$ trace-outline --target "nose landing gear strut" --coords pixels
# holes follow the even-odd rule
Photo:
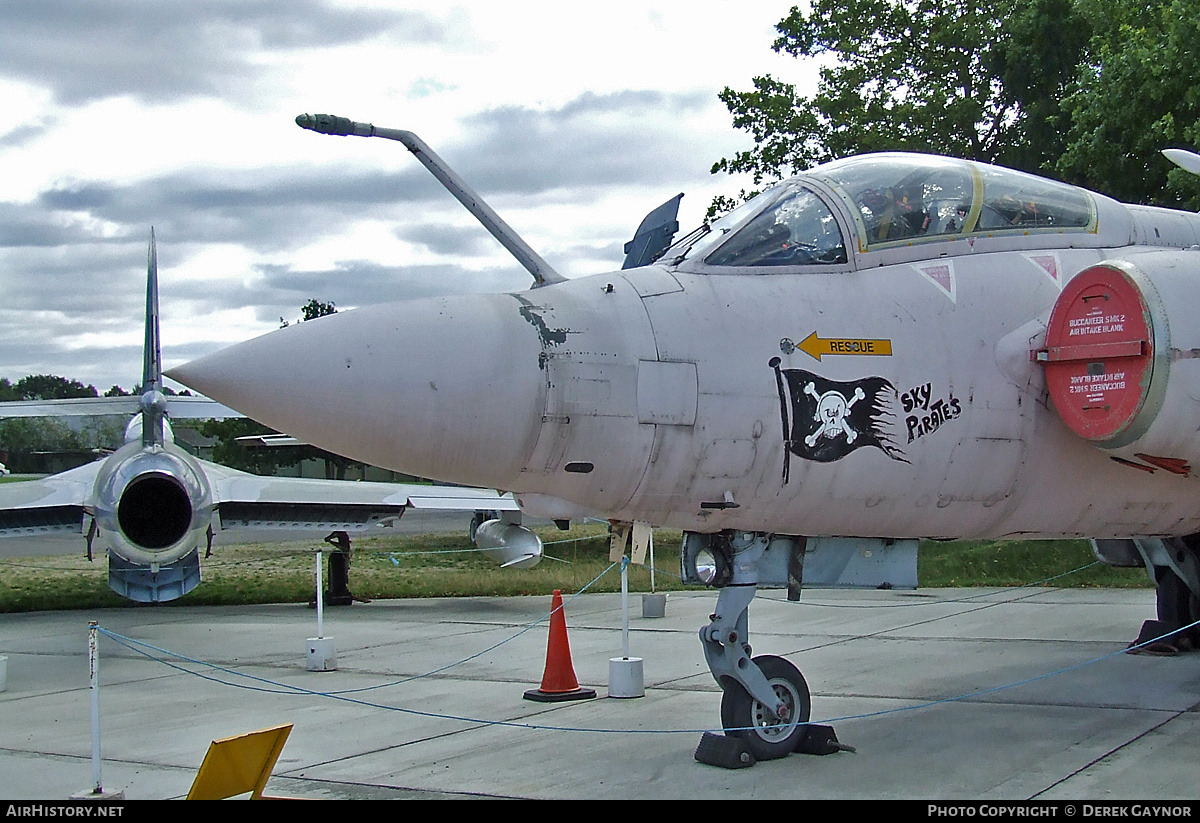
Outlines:
[[[715,613],[699,635],[709,668],[722,690],[721,717],[724,736],[705,733],[694,756],[701,762],[728,768],[743,768],[761,760],[782,758],[796,751],[819,754],[851,749],[838,743],[831,727],[810,725],[811,704],[808,686],[800,671],[788,660],[771,654],[754,657],[748,639],[748,608],[760,584],[780,587],[794,584],[798,588],[803,538],[740,532],[722,532],[714,535],[686,534],[683,553],[684,579],[720,587]]]

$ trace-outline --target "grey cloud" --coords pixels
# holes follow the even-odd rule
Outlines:
[[[423,223],[416,225],[408,225],[398,226],[393,232],[398,238],[422,247],[436,254],[455,256],[470,256],[491,254],[498,248],[495,240],[477,225],[465,226]]]
[[[480,187],[528,194],[564,188],[599,187],[665,182],[695,171],[686,167],[687,160],[664,148],[673,144],[682,115],[711,106],[714,98],[706,92],[672,94],[654,91],[627,91],[606,95],[585,93],[557,109],[541,110],[515,106],[500,107],[476,114],[466,122],[472,142],[459,151],[464,155],[463,172]]]
[[[85,349],[78,348],[75,342],[80,333],[96,330],[88,321],[86,313],[80,316],[39,314],[33,322],[14,312],[0,312],[0,335],[4,341],[3,356],[0,360],[0,376],[15,381],[30,374],[55,374],[96,386],[101,393],[114,384],[129,388],[140,380],[141,343],[131,341],[128,345],[90,346]],[[140,319],[132,318],[133,322],[140,327]]]
[[[40,204],[50,210],[83,211],[96,212],[112,205],[117,193],[116,187],[110,184],[101,182],[82,182],[84,183],[60,185],[39,195]]]
[[[7,248],[17,248],[29,246],[42,247],[62,246],[91,241],[89,234],[76,223],[65,217],[61,219],[49,211],[30,205],[0,202],[0,254]]]
[[[137,241],[107,241],[61,245],[26,246],[0,250],[0,292],[4,297],[3,310],[9,312],[57,312],[75,316],[76,320],[93,318],[89,323],[104,322],[111,312],[123,313],[131,305],[137,309],[144,300],[145,282],[145,259],[149,230],[148,226]]]
[[[390,267],[361,259],[337,262],[332,268],[302,272],[289,266],[263,266],[258,268],[263,276],[262,291],[271,298],[270,305],[264,300],[259,319],[272,320],[280,312],[286,320],[298,313],[299,307],[312,298],[335,303],[339,308],[344,308],[467,292],[497,292],[524,289],[528,284],[528,275],[514,262],[511,267],[496,267],[473,271],[451,264]]]
[[[504,254],[417,162],[396,146],[399,159],[387,157],[376,170],[339,165],[336,151],[320,166],[230,169],[192,168],[126,183],[92,179],[60,182],[29,203],[0,203],[0,376],[20,379],[12,370],[23,363],[106,388],[115,382],[128,388],[139,367],[137,344],[103,351],[71,352],[71,339],[82,329],[139,328],[144,297],[144,260],[150,225],[158,234],[163,303],[200,318],[227,309],[254,306],[258,324],[276,325],[280,316],[293,321],[308,298],[332,301],[342,308],[451,293],[512,291],[529,287],[529,276]],[[574,207],[596,201],[615,188],[653,188],[642,213],[630,214],[616,239],[607,230],[535,244],[560,272],[580,275],[619,267],[620,248],[644,213],[700,174],[677,147],[679,116],[707,104],[703,96],[630,92],[616,95],[584,95],[558,109],[497,108],[473,117],[460,143],[435,147],[501,214],[519,226],[519,209],[561,203]],[[362,259],[306,260],[291,251],[349,231],[364,216],[392,226],[396,236],[441,256],[443,263],[395,268]],[[211,281],[172,283],[169,272],[213,244],[228,244],[288,261],[284,266],[259,266],[249,277],[227,278],[213,271]],[[170,328],[163,326],[165,354],[179,362],[216,347],[190,343],[186,353],[173,349]],[[471,268],[471,259],[487,257],[487,268]],[[592,111],[611,115],[591,121]]]
[[[395,222],[397,236],[438,253],[487,254],[491,240],[466,228],[434,223],[426,215],[461,208],[421,165],[401,153],[400,161],[379,170],[341,167],[334,161],[319,166],[259,169],[187,169],[126,184],[92,180],[63,182],[43,192],[31,207],[20,207],[20,229],[0,230],[0,246],[47,242],[50,237],[71,237],[66,229],[35,231],[39,223],[62,227],[79,215],[128,227],[135,235],[152,222],[179,243],[220,242],[239,243],[258,251],[278,252],[323,236],[337,235],[365,215]],[[466,142],[447,147],[444,156],[496,210],[560,203],[580,204],[598,200],[605,191],[624,186],[673,187],[682,178],[708,172],[671,151],[678,113],[703,104],[700,95],[629,92],[605,96],[585,95],[556,110],[542,111],[519,107],[497,108],[471,118]],[[586,114],[621,112],[621,117],[592,122]],[[643,131],[631,134],[626,124],[637,118],[643,122]],[[92,241],[76,229],[76,243]]]
[[[549,112],[553,119],[559,122],[567,122],[580,117],[624,111],[644,111],[648,109],[659,109],[679,111],[688,110],[701,110],[712,104],[714,98],[708,91],[695,91],[679,93],[666,93],[654,90],[624,90],[608,94],[584,93],[557,110]]]
[[[452,38],[435,19],[423,14],[383,9],[339,8],[321,0],[196,0],[186,3],[150,3],[140,0],[6,0],[0,30],[0,73],[51,88],[61,102],[72,104],[127,94],[148,102],[165,102],[200,96],[233,95],[253,82],[261,70],[255,55],[263,51],[339,46],[384,36],[403,42],[426,42]]]
[[[50,131],[57,122],[56,118],[43,118],[40,122],[20,125],[0,136],[0,149],[6,149],[19,148],[36,140]]]
[[[157,225],[177,243],[206,242],[237,242],[259,251],[277,251],[320,236],[337,233],[370,211],[445,196],[431,177],[420,168],[393,173],[347,172],[333,167],[290,170],[186,170],[125,185],[94,181],[66,182],[42,193],[31,207],[0,204],[0,217],[6,208],[24,214],[30,230],[39,221],[49,224],[61,222],[76,213],[141,231],[141,226]],[[5,243],[5,232],[0,231],[0,246],[21,244],[30,240],[15,234]]]

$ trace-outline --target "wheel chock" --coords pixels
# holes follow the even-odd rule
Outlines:
[[[855,752],[856,748],[839,742],[832,727],[828,726],[812,724],[798,746],[795,752],[803,754],[824,755],[832,754],[840,751]]]
[[[729,769],[747,768],[756,764],[756,759],[752,753],[746,749],[741,740],[705,731],[694,755],[695,760],[704,764]]]
[[[1180,635],[1172,632],[1166,623],[1155,620],[1145,620],[1138,636],[1127,648],[1127,653],[1157,656],[1174,656],[1180,653]]]

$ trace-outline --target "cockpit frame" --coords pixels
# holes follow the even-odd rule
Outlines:
[[[1093,197],[1086,190],[1009,169],[950,158],[904,153],[888,153],[858,156],[825,164],[802,176],[824,180],[854,218],[860,253],[893,247],[982,236],[1078,233],[1096,233],[1098,211]]]
[[[1096,198],[1085,190],[1013,170],[944,157],[896,152],[858,156],[828,163],[773,186],[714,223],[710,232],[666,252],[662,262],[698,272],[732,274],[759,274],[855,270],[905,258],[939,256],[996,248],[992,239],[1015,248],[1026,243],[1005,238],[1029,237],[1039,244],[1097,246],[1100,208]],[[846,253],[834,256],[826,236],[836,226]],[[940,252],[926,246],[937,243],[954,244],[955,250]],[[824,217],[815,218],[814,197],[824,208]],[[797,223],[803,224],[802,236],[796,237]]]

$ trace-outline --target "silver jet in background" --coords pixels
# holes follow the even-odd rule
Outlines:
[[[14,417],[135,413],[126,428],[124,445],[105,459],[42,479],[0,485],[0,538],[71,532],[86,534],[89,558],[97,538],[108,554],[110,588],[133,601],[160,602],[179,598],[201,581],[200,547],[210,549],[216,532],[271,529],[329,534],[333,532],[359,533],[397,519],[410,507],[495,512],[499,516],[476,529],[476,543],[501,565],[523,568],[538,564],[543,549],[536,535],[510,522],[519,512],[511,496],[484,489],[423,485],[261,477],[195,458],[175,444],[168,417],[209,419],[240,415],[205,398],[168,396],[163,392],[159,327],[156,243],[152,232],[148,260],[143,382],[141,397],[0,403],[0,417]]]

